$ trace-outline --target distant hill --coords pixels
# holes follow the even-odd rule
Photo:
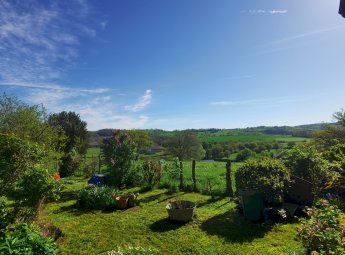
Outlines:
[[[244,136],[267,135],[288,135],[296,137],[309,138],[312,136],[312,132],[322,130],[323,126],[328,125],[336,125],[329,123],[315,123],[317,124],[312,124],[293,126],[264,126],[243,128],[229,129],[219,129],[215,128],[203,129],[190,129],[198,134],[199,138],[206,141],[208,137],[229,136]],[[110,137],[114,129],[102,129],[97,131],[89,131],[89,143],[90,147],[99,147],[105,137]],[[159,139],[164,139],[174,134],[177,131],[167,131],[159,129],[147,129],[143,132],[148,132],[151,137],[159,143]]]

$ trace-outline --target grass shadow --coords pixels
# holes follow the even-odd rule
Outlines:
[[[258,238],[263,238],[266,232],[270,230],[274,226],[262,223],[254,223],[247,221],[234,210],[232,210],[223,214],[217,215],[209,219],[201,224],[201,229],[206,232],[210,235],[216,235],[224,238],[226,241],[234,243],[241,243],[250,242]]]
[[[188,223],[183,223],[171,221],[167,218],[165,218],[157,221],[150,225],[150,227],[151,231],[155,232],[159,232],[160,233],[169,231],[178,229],[179,228],[186,225]]]
[[[67,202],[71,200],[75,200],[77,196],[76,192],[74,191],[63,191],[60,196],[60,199],[57,201],[62,202]]]

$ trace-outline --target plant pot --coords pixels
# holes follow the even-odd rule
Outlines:
[[[194,202],[183,200],[179,200],[167,205],[166,208],[169,215],[169,219],[173,221],[183,222],[187,222],[191,220],[194,214],[195,208],[196,206]]]
[[[126,209],[127,207],[128,201],[128,197],[124,196],[120,196],[116,197],[116,199],[117,205],[119,209]]]

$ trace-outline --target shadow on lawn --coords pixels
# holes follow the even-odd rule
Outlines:
[[[75,200],[77,195],[76,196],[76,192],[74,191],[63,191],[60,197],[59,202],[66,202],[71,200]]]
[[[229,242],[235,242],[239,243],[250,242],[258,238],[263,238],[266,232],[272,228],[272,225],[268,225],[261,223],[254,223],[244,220],[234,209],[223,214],[217,215],[209,219],[201,224],[201,229],[206,232],[210,235],[216,235],[222,237]]]
[[[152,202],[156,200],[160,200],[156,202],[159,203],[161,203],[170,199],[177,197],[177,195],[171,195],[167,192],[162,192],[164,193],[161,193],[154,195],[143,198],[141,199],[139,196],[139,202],[142,203],[147,203]]]
[[[160,233],[169,231],[178,229],[179,228],[187,224],[188,223],[184,223],[174,222],[171,221],[167,218],[163,219],[162,219],[155,222],[151,225],[150,224],[150,229],[154,232],[160,232]]]

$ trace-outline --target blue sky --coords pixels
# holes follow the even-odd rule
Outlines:
[[[172,1],[160,0],[79,0],[39,1],[1,0],[0,5],[0,91],[16,96],[31,104],[43,103],[50,113],[65,110],[78,112],[88,123],[89,131],[104,128],[159,128],[168,130],[191,128],[231,128],[267,125],[293,125],[332,121],[332,113],[345,106],[345,20],[337,13],[339,4],[338,0],[176,0]]]

